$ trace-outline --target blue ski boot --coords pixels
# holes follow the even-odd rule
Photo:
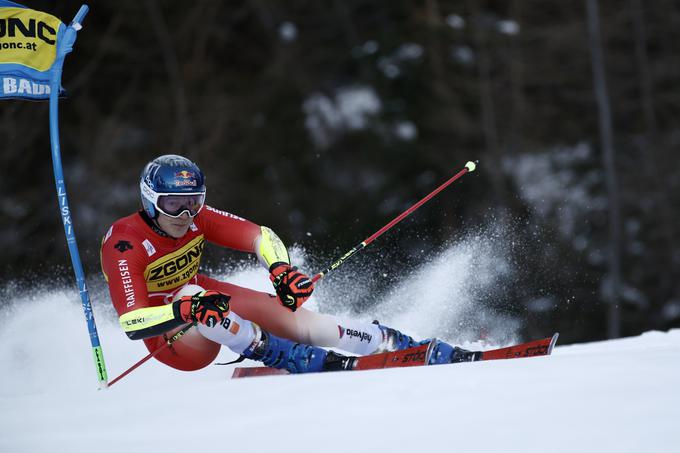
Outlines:
[[[432,350],[428,364],[430,365],[455,363],[473,361],[477,360],[481,357],[481,353],[476,351],[471,351],[460,348],[456,346],[452,346],[447,343],[434,339],[435,344]],[[422,344],[431,342],[429,340],[426,340],[420,343]]]
[[[401,350],[417,346],[422,343],[416,342],[411,336],[406,335],[395,329],[382,325],[377,320],[372,323],[377,325],[382,332],[383,338],[380,345],[374,354]]]
[[[344,356],[322,348],[298,343],[275,336],[254,325],[256,329],[256,338],[253,342],[242,354],[246,358],[262,362],[265,366],[281,369],[285,369],[291,373],[302,373],[328,371],[337,371],[351,369],[354,363],[354,358]]]
[[[435,342],[428,364],[440,364],[453,363],[478,360],[480,354],[450,345],[437,339],[432,340],[428,339],[418,342],[411,337],[402,333],[395,329],[386,326],[380,325],[378,321],[372,322],[378,325],[383,334],[383,340],[381,344],[374,353],[392,352],[430,343],[431,341]]]

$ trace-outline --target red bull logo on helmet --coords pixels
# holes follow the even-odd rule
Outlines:
[[[182,170],[182,171],[175,173],[175,185],[179,187],[190,186],[197,186],[196,178],[194,173],[186,170]]]

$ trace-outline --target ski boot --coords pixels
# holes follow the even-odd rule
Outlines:
[[[428,364],[439,364],[463,362],[478,360],[481,354],[478,352],[469,351],[449,344],[436,339],[427,339],[419,342],[395,329],[386,326],[380,325],[378,321],[373,321],[374,324],[378,325],[383,334],[383,340],[381,344],[374,353],[392,352],[430,343],[431,341],[435,342]]]
[[[470,351],[456,346],[452,346],[447,343],[434,339],[435,344],[429,357],[428,365],[443,364],[465,362],[469,362],[477,360],[481,357],[481,352],[475,351]],[[425,340],[419,344],[429,343],[432,340]]]
[[[382,325],[376,320],[372,323],[378,325],[382,333],[383,337],[382,342],[374,354],[397,351],[417,346],[421,344],[417,342],[411,337],[402,333],[395,329]]]
[[[301,373],[344,370],[351,369],[354,363],[354,358],[345,356],[314,346],[297,343],[271,334],[254,325],[256,329],[255,341],[241,354],[246,358],[262,362],[266,366],[286,370],[294,374]]]
[[[334,352],[335,351],[328,351],[324,362],[323,371],[341,371],[350,370],[354,369],[356,362],[356,357],[345,356]]]

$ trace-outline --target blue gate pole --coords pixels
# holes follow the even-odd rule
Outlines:
[[[50,133],[53,167],[59,206],[72,263],[88,329],[100,388],[107,388],[107,372],[86,284],[85,277],[78,249],[66,192],[60,152],[58,110],[58,100],[61,84],[62,70],[65,56],[72,51],[77,32],[82,27],[81,23],[89,10],[88,5],[82,5],[71,24],[66,29],[63,37],[58,43],[56,60],[51,70],[49,107]]]

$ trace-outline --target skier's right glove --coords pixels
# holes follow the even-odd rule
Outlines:
[[[309,277],[301,272],[295,267],[283,262],[278,262],[271,265],[270,270],[270,279],[274,287],[280,302],[283,306],[294,312],[310,297],[314,289],[314,283]]]
[[[183,296],[176,302],[180,317],[186,322],[192,323],[198,322],[212,328],[227,317],[230,311],[229,302],[231,296],[215,291],[209,290],[207,291],[202,291],[192,296]]]

